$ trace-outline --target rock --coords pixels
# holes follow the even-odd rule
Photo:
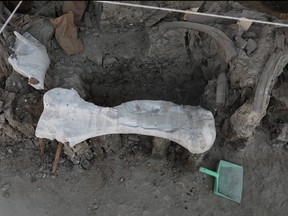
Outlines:
[[[277,88],[272,90],[272,96],[286,105],[287,109],[288,107],[288,83],[285,83],[281,85]]]
[[[277,32],[275,36],[275,48],[278,48],[283,51],[284,49],[285,39],[285,35],[281,33]]]
[[[10,189],[11,185],[10,183],[6,183],[2,185],[1,188],[3,191],[6,191]]]
[[[247,50],[247,54],[250,55],[253,51],[257,49],[257,44],[253,39],[249,38],[247,44],[246,48]]]
[[[12,154],[12,150],[10,149],[9,149],[6,151],[10,154]]]
[[[249,31],[251,32],[246,32],[241,36],[244,38],[258,38],[257,34],[254,32],[253,32]]]
[[[111,66],[114,64],[118,63],[118,60],[114,57],[112,57],[106,56],[103,61],[103,64],[104,68]]]
[[[147,168],[148,166],[148,168],[152,166],[152,165],[149,161],[146,165]]]
[[[17,95],[17,96],[12,104],[14,106],[8,106],[6,110],[4,112],[5,118],[8,122],[10,126],[17,130],[19,134],[19,132],[28,137],[35,137],[35,126],[40,117],[43,106],[42,102],[40,100],[40,94],[36,93],[34,93],[23,95]],[[29,103],[24,101],[26,100],[30,102]]]
[[[23,137],[21,133],[13,128],[8,124],[4,124],[2,129],[3,133],[12,139],[17,140],[22,138]]]
[[[231,88],[236,88],[241,87],[239,88],[249,87],[254,88],[259,76],[262,72],[268,59],[270,54],[273,49],[274,44],[273,35],[273,28],[268,26],[264,26],[259,33],[258,43],[261,44],[254,52],[253,55],[249,56],[243,50],[239,50],[237,58],[232,61],[231,62],[229,70]],[[248,43],[246,47],[247,50]]]
[[[36,182],[37,179],[36,176],[32,176],[30,180],[32,184],[33,183]]]
[[[81,97],[86,98],[89,96],[88,86],[84,79],[86,75],[82,75],[85,74],[85,73],[82,68],[69,66],[63,64],[57,63],[59,64],[55,64],[54,69],[50,71],[50,75],[53,82],[50,87],[52,88],[61,87],[70,89],[72,88],[78,91],[81,96]]]
[[[60,47],[58,43],[55,38],[51,41],[51,43],[53,48],[55,49],[59,49]]]
[[[171,142],[170,140],[165,139],[157,137],[154,137],[153,140],[153,144],[152,155],[151,157],[155,159],[162,159],[166,157],[167,151],[169,146]]]
[[[27,30],[27,32],[28,32],[38,40],[42,44],[47,48],[49,47],[49,44],[52,39],[53,39],[54,35],[54,29],[52,25],[49,20],[43,19],[42,19],[33,23],[32,27]]]
[[[31,91],[31,89],[27,82],[27,78],[23,78],[23,76],[18,73],[17,72],[13,70],[12,74],[6,79],[5,91],[6,90],[10,92],[19,93],[27,93]],[[18,87],[21,86],[17,83],[21,83],[22,88]]]
[[[276,139],[278,141],[287,143],[288,141],[288,124],[282,124],[280,127],[280,132]]]
[[[96,204],[98,203],[94,203],[91,208],[91,210],[96,210],[100,207]]]
[[[92,167],[92,165],[90,161],[88,160],[86,160],[88,159],[82,156],[81,159],[81,167],[86,170],[90,170]]]
[[[236,36],[235,39],[236,43],[239,48],[244,49],[246,47],[247,43],[241,36]]]
[[[89,12],[86,11],[84,15],[84,21],[86,26],[88,27],[92,27],[92,23]]]

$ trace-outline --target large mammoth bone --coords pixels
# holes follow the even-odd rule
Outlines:
[[[46,138],[52,140],[56,140],[63,143],[68,143],[71,147],[89,138],[97,136],[112,134],[137,134],[153,136],[169,139],[179,144],[190,151],[191,153],[198,154],[202,153],[210,149],[214,142],[216,135],[214,118],[211,112],[199,107],[177,105],[171,102],[151,100],[138,100],[127,102],[111,108],[98,106],[83,100],[74,89],[55,88],[46,92],[43,99],[44,103],[44,110],[39,120],[36,130],[36,137],[41,138]]]
[[[169,22],[162,24],[160,28],[162,31],[164,33],[170,29],[179,28],[186,28],[192,30],[203,32],[209,35],[215,40],[218,42],[218,43],[222,48],[224,52],[224,58],[227,64],[237,56],[237,53],[233,42],[225,33],[218,29],[210,26],[201,24],[188,22],[181,21],[177,21],[175,22]]]

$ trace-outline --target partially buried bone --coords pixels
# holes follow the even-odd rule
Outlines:
[[[13,69],[22,75],[29,78],[29,84],[35,88],[39,90],[44,89],[44,83],[45,75],[50,63],[50,60],[46,50],[45,46],[40,43],[37,39],[27,32],[22,35],[15,31],[14,33],[16,36],[16,41],[14,46],[12,49],[15,53],[11,55],[8,59],[9,63],[12,65]]]
[[[211,112],[199,107],[187,106],[189,105],[181,106],[170,102],[151,100],[138,100],[127,102],[112,108],[98,106],[88,102],[84,101],[74,89],[55,88],[45,93],[43,100],[44,104],[44,110],[39,120],[36,130],[36,137],[40,138],[55,139],[62,143],[68,143],[71,147],[89,138],[103,135],[114,134],[137,134],[153,136],[167,139],[176,142],[194,154],[200,154],[210,149],[214,143],[216,135],[214,118]]]

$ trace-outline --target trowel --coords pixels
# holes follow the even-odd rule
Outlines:
[[[212,176],[215,177],[214,189],[213,193],[216,195],[232,200],[240,204],[242,196],[243,180],[243,167],[226,161],[220,160],[220,161],[217,166],[217,171],[215,172],[200,166],[199,171],[201,172]]]

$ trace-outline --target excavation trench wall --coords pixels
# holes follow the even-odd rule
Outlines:
[[[199,105],[211,111],[215,118],[217,130],[217,136],[227,141],[248,138],[254,134],[244,135],[237,131],[233,122],[245,122],[245,117],[239,116],[231,122],[231,116],[239,111],[241,106],[246,103],[252,103],[259,79],[271,54],[277,49],[286,52],[285,33],[283,29],[255,24],[251,26],[247,32],[241,33],[238,26],[232,21],[227,22],[217,19],[205,19],[197,21],[198,25],[206,25],[208,29],[214,28],[230,40],[224,44],[215,39],[203,29],[197,29],[186,26],[178,27],[183,21],[183,14],[171,13],[164,17],[153,10],[118,6],[91,2],[86,10],[91,20],[91,25],[83,19],[78,28],[78,36],[83,43],[85,48],[83,52],[72,56],[66,56],[54,37],[54,30],[49,20],[61,13],[61,4],[54,2],[46,10],[42,10],[38,13],[41,17],[30,15],[31,27],[26,30],[41,42],[46,47],[51,63],[46,74],[44,91],[37,91],[27,84],[27,80],[13,70],[7,61],[10,52],[7,47],[13,45],[15,39],[12,29],[8,27],[1,37],[1,65],[2,109],[0,121],[2,134],[8,137],[15,139],[26,137],[35,138],[35,129],[43,108],[42,97],[47,90],[57,87],[68,88],[73,88],[86,100],[100,106],[116,106],[122,103],[133,100],[165,100],[181,105]],[[271,18],[266,14],[251,10],[235,2],[207,2],[202,12],[213,13],[258,19],[266,21]],[[224,73],[228,80],[228,87],[225,96],[225,103],[220,106],[216,106],[216,100],[217,78],[220,73]],[[161,1],[138,3],[159,6],[187,9],[198,6],[200,2],[185,2]],[[152,16],[161,16],[161,21],[150,26],[146,25]],[[279,91],[272,94],[272,102],[283,90]],[[261,120],[252,126],[253,131],[260,124]],[[24,19],[24,14],[18,14],[18,20]],[[15,28],[21,33],[21,25]],[[287,106],[283,106],[282,110],[285,114]],[[6,98],[9,94],[11,102]]]

